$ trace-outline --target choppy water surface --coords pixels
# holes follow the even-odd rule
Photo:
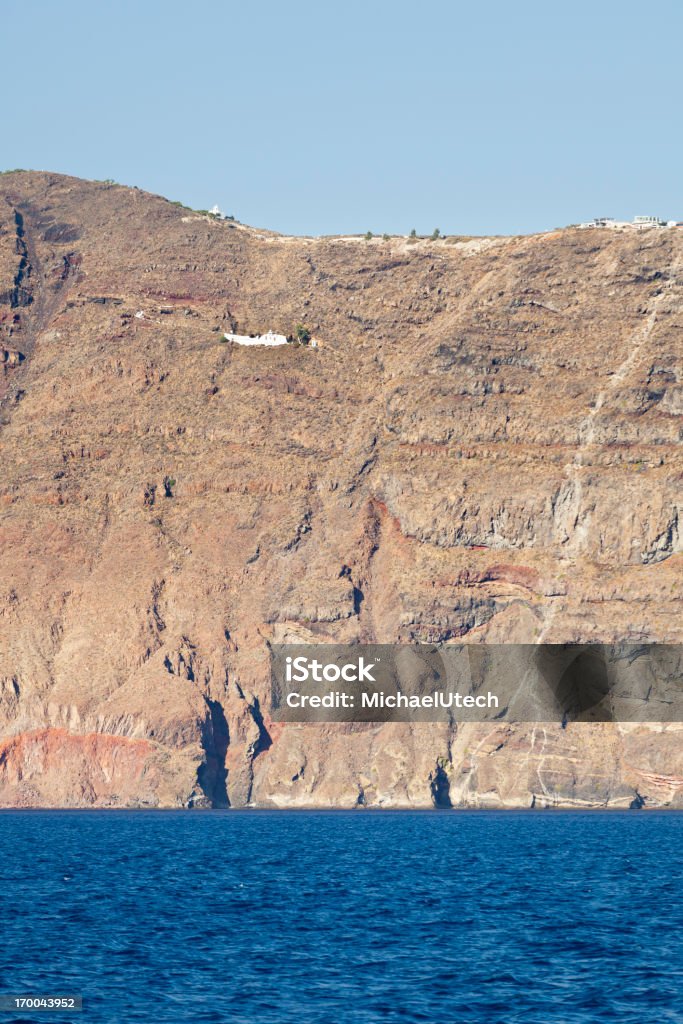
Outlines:
[[[593,1024],[598,1021],[643,1024],[683,1021],[683,815],[635,811],[623,813],[358,813],[274,812],[0,812],[1,884],[0,992],[81,992],[84,1012],[16,1016],[17,1020],[100,1022],[120,1021],[332,1024],[389,1022],[441,1024],[560,1024]],[[0,1012],[0,1024],[15,1015]]]

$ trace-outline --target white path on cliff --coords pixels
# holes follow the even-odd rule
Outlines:
[[[627,343],[628,351],[625,357],[598,395],[593,406],[579,427],[579,446],[572,461],[565,466],[567,478],[571,485],[572,501],[568,511],[573,522],[572,533],[566,543],[566,555],[562,562],[574,560],[586,549],[589,537],[589,515],[583,510],[584,492],[581,478],[586,447],[594,442],[595,436],[596,418],[615,389],[625,381],[658,323],[657,316],[660,307],[678,283],[678,276],[681,266],[681,258],[672,261],[669,277],[658,295],[654,298],[651,310],[644,323],[640,324],[630,335]],[[546,608],[542,630],[538,638],[538,644],[546,642],[560,606],[558,597]]]

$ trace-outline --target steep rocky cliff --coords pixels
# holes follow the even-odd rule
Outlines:
[[[380,806],[682,805],[683,733],[678,725],[304,725],[275,725],[269,721],[267,649],[270,640],[419,641],[552,641],[636,638],[682,642],[683,230],[565,230],[532,237],[434,241],[287,238],[198,214],[136,189],[42,173],[12,173],[0,177],[0,801],[1,805],[263,806]],[[320,346],[241,347],[223,342],[222,331],[293,333],[302,322]]]

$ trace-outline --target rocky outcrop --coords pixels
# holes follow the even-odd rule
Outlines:
[[[20,351],[11,349],[0,348],[0,364],[6,367],[15,367],[20,365],[24,358],[24,355]]]
[[[198,215],[138,190],[47,174],[11,174],[0,177],[0,347],[0,411],[0,804],[30,806],[680,806],[683,802],[683,746],[678,725],[281,725],[268,718],[268,644],[277,641],[588,641],[644,638],[681,642],[681,388],[683,384],[683,231],[564,231],[532,237],[433,241],[287,238]],[[319,346],[242,347],[226,344],[223,333],[295,335],[303,323]]]

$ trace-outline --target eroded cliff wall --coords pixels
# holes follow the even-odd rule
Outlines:
[[[682,733],[679,726],[273,725],[268,716],[268,641],[281,640],[525,642],[635,638],[682,642],[683,231],[560,231],[534,237],[436,241],[287,238],[202,216],[134,189],[35,172],[0,176],[0,805],[185,806],[189,805],[376,806],[680,805],[683,801]],[[243,348],[222,342],[222,331],[293,333],[300,322],[308,326],[320,347]]]

